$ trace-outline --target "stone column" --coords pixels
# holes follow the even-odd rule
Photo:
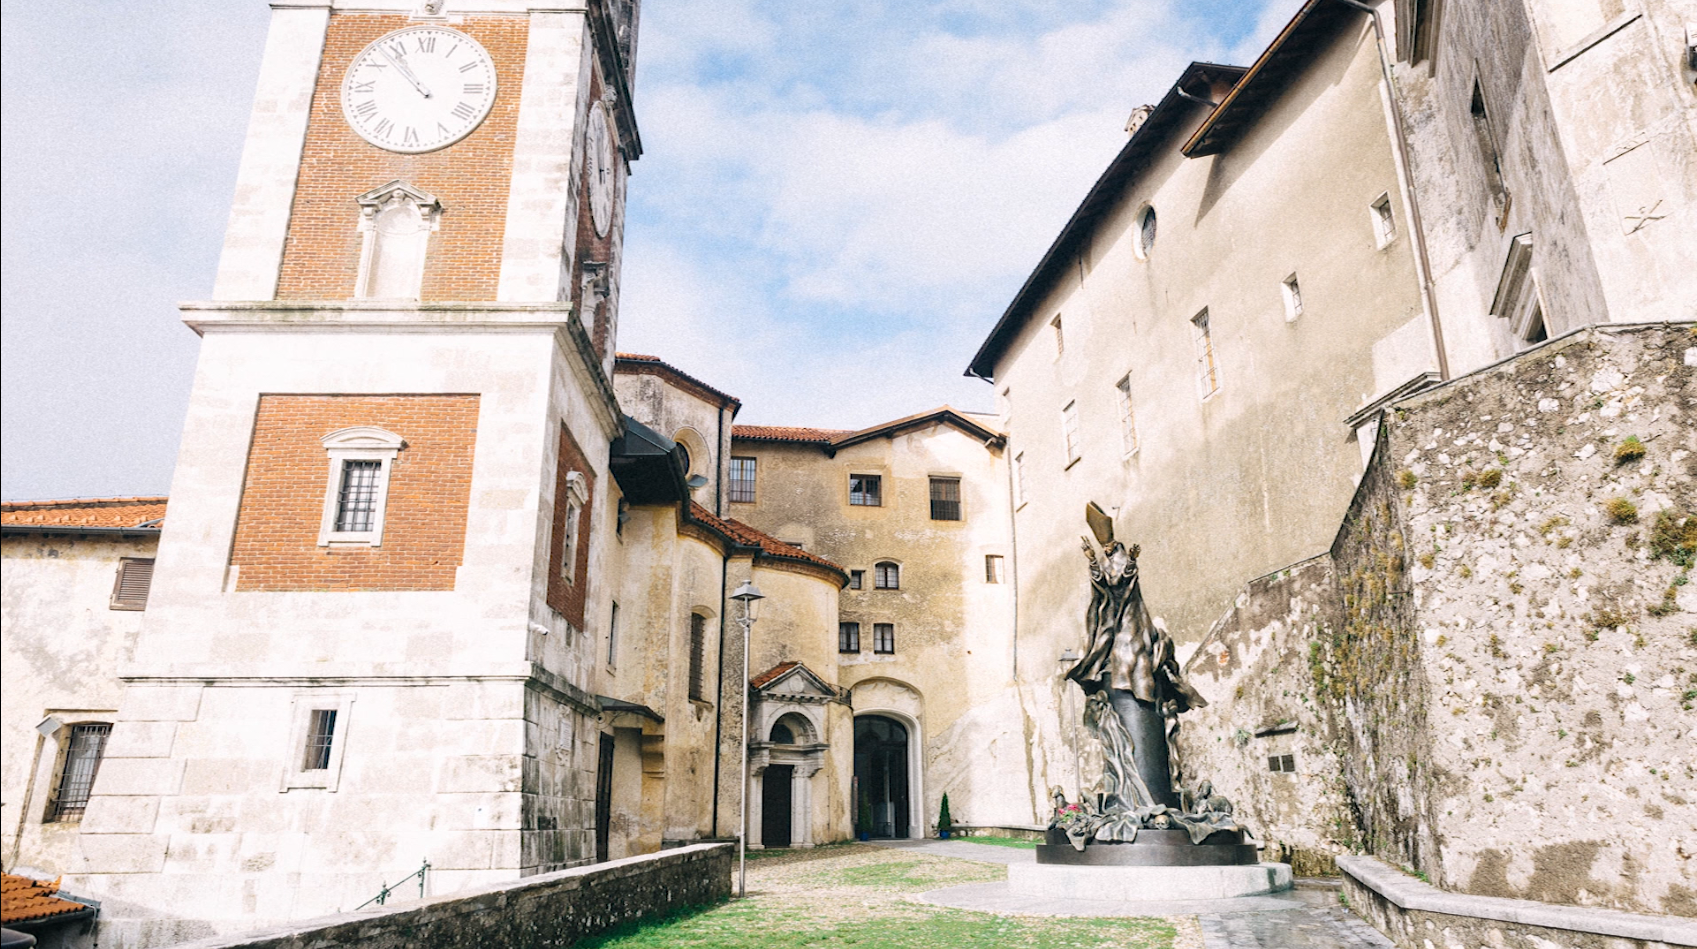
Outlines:
[[[812,838],[812,791],[811,778],[820,768],[814,761],[795,765],[792,774],[792,788],[791,847],[810,848],[814,846]]]
[[[763,850],[763,779],[766,765],[761,764],[757,767],[751,762],[750,776],[747,784],[748,802],[747,812],[748,826],[745,830],[746,838],[746,849],[751,850]]]

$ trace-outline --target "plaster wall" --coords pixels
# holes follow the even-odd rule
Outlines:
[[[0,844],[6,870],[34,867],[49,879],[69,866],[79,821],[45,821],[66,734],[47,740],[33,727],[51,714],[67,723],[113,721],[122,692],[117,669],[128,658],[144,615],[138,610],[112,610],[110,603],[120,560],[125,557],[153,558],[158,538],[116,538],[68,534],[7,534],[0,541],[0,622],[6,634],[0,640],[0,668],[4,669],[5,685],[0,694]]]
[[[1338,31],[1225,152],[1186,160],[1175,147],[1205,114],[1199,106],[1110,207],[1072,265],[1034,308],[994,372],[1020,488],[1016,500],[1020,701],[1033,737],[1030,796],[1044,801],[1055,784],[1076,795],[1095,745],[1076,729],[1078,690],[1061,679],[1063,650],[1079,648],[1089,592],[1079,546],[1085,502],[1094,500],[1112,514],[1121,540],[1142,545],[1142,586],[1152,613],[1165,619],[1184,657],[1249,580],[1324,550],[1347,504],[1364,460],[1344,418],[1435,365],[1406,231],[1379,248],[1369,208],[1387,194],[1398,220],[1407,221],[1382,104],[1380,66],[1366,20]],[[1199,347],[1192,319],[1206,307],[1220,390],[1207,396],[1199,383]],[[1129,374],[1137,437],[1134,451],[1126,442],[1117,384]],[[1148,205],[1157,211],[1157,237],[1145,260],[1136,248],[1139,213]],[[1071,402],[1079,418],[1079,458],[1069,461],[1063,437],[1062,409]],[[1294,273],[1301,284],[1303,312],[1289,320],[1280,283]],[[1065,347],[1057,347],[1051,319],[1061,316]]]
[[[862,590],[843,589],[838,615],[819,628],[818,652],[829,654],[839,687],[856,691],[856,713],[863,711],[858,684],[872,680],[896,681],[919,697],[916,718],[923,728],[923,793],[916,801],[915,833],[934,822],[942,794],[948,793],[956,821],[1029,823],[1036,807],[1024,784],[1004,780],[1027,769],[1026,737],[1011,698],[1014,654],[1012,559],[1005,460],[1001,451],[951,425],[937,424],[848,446],[831,456],[813,446],[736,441],[734,453],[758,458],[756,502],[730,504],[731,514],[783,540],[802,542],[807,550],[864,575]],[[931,520],[928,479],[933,475],[961,478],[962,521]],[[848,488],[851,474],[877,474],[881,479],[882,505],[850,506]],[[860,623],[861,651],[836,653],[836,623]],[[900,589],[875,590],[874,566],[884,560],[900,565]],[[897,640],[894,655],[873,652],[873,625],[892,622]],[[1002,582],[986,583],[986,555],[1003,556]]]
[[[684,445],[690,456],[689,475],[705,477],[708,483],[693,492],[693,499],[719,516],[731,516],[721,487],[728,476],[729,454],[734,408],[701,397],[674,384],[659,374],[639,371],[625,371],[621,368],[614,376],[615,391],[623,411],[659,433]]]

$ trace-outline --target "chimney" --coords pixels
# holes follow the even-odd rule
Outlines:
[[[1128,135],[1134,135],[1154,110],[1154,105],[1144,104],[1133,109],[1125,125],[1125,130]]]

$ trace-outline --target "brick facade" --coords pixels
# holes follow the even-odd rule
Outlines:
[[[561,424],[555,490],[555,505],[552,522],[547,600],[549,606],[560,613],[577,629],[584,629],[595,477],[586,455],[567,427]],[[585,480],[586,494],[579,518],[574,566],[570,581],[561,575],[565,550],[568,474],[574,471],[581,473]]]
[[[239,567],[237,590],[452,590],[462,560],[479,406],[478,395],[260,395],[230,563]],[[363,425],[381,428],[401,436],[407,442],[392,466],[381,547],[331,547],[318,546],[329,465],[321,437],[343,428]]]
[[[528,30],[526,17],[471,16],[451,27],[475,38],[487,49],[497,69],[497,96],[489,115],[469,136],[446,148],[413,156],[389,152],[363,141],[344,119],[340,93],[341,80],[352,59],[374,39],[418,22],[405,17],[336,13],[330,20],[313,100],[277,290],[277,299],[348,299],[354,295],[361,249],[357,196],[397,178],[434,194],[444,205],[439,229],[431,236],[420,298],[426,301],[487,301],[496,299]]]

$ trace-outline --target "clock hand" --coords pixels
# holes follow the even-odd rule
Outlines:
[[[384,46],[379,45],[378,50],[425,98],[431,98],[432,94],[428,88],[423,85],[403,59],[395,56]]]

